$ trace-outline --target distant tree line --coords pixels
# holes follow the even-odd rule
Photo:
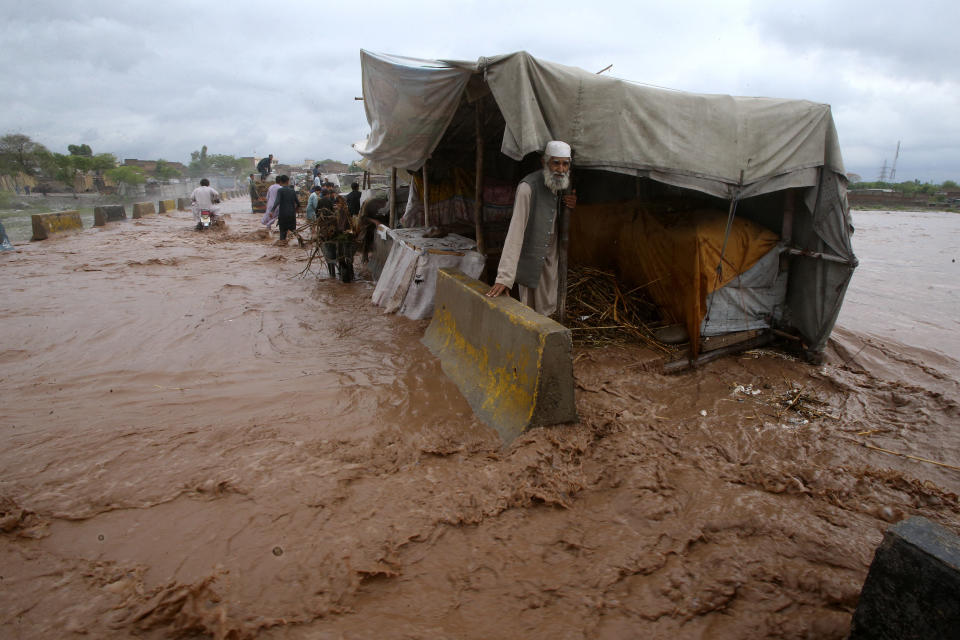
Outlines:
[[[99,175],[114,169],[118,163],[115,156],[109,153],[94,154],[90,146],[86,144],[68,145],[68,154],[52,152],[43,145],[22,134],[11,133],[0,137],[0,174],[14,176],[18,174],[60,181],[72,187],[77,171],[86,173],[92,171]]]
[[[849,186],[850,189],[888,189],[902,194],[909,197],[926,195],[932,196],[945,191],[951,191],[960,190],[960,185],[956,182],[952,180],[947,180],[940,184],[925,182],[922,183],[918,180],[895,183],[877,181],[869,182],[860,181],[852,182]]]

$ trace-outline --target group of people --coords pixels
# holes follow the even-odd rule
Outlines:
[[[494,284],[486,294],[492,298],[507,294],[517,283],[520,301],[546,316],[556,312],[558,295],[558,214],[564,207],[573,211],[577,201],[575,190],[570,189],[572,154],[570,145],[561,141],[551,141],[545,146],[541,169],[527,175],[517,187],[513,212]],[[342,197],[336,186],[323,181],[317,165],[314,169],[314,182],[306,209],[307,220],[315,220],[325,210],[339,217],[345,215],[354,216],[361,213],[359,183],[353,182],[349,195]],[[281,240],[285,242],[287,232],[295,229],[300,203],[287,175],[280,175],[267,191],[267,208],[262,222],[268,229],[277,221]],[[258,165],[262,178],[264,169],[268,170],[272,154]]]
[[[276,176],[275,183],[268,188],[267,195],[266,211],[261,221],[269,231],[275,222],[277,223],[281,242],[286,242],[288,232],[296,230],[296,215],[300,208],[300,203],[295,189],[291,185],[289,176],[285,175]]]

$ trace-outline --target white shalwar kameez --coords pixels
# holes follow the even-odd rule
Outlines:
[[[215,203],[220,197],[219,193],[210,186],[198,186],[191,194],[192,211],[195,223],[200,221],[200,211],[207,210],[215,213],[219,210]]]
[[[497,278],[495,282],[511,289],[515,282],[517,266],[521,252],[525,233],[529,217],[532,191],[528,184],[521,182],[517,189],[513,212],[498,268]],[[534,290],[519,284],[519,293],[520,301],[543,315],[549,316],[556,311],[558,290],[558,265],[557,222],[555,218],[553,228],[549,233],[549,240],[543,267],[537,287]]]

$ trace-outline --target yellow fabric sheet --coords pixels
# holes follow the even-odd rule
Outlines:
[[[712,210],[652,213],[636,202],[578,206],[571,221],[570,262],[605,267],[615,266],[622,278],[632,286],[646,285],[646,290],[668,319],[684,325],[690,337],[692,354],[698,354],[700,345],[699,329],[706,312],[706,300],[709,293],[723,286],[748,269],[777,244],[778,235],[744,218],[734,218],[723,261],[722,273],[718,278],[717,269],[724,240],[727,212]]]

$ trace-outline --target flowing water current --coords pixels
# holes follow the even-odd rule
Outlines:
[[[419,341],[426,324],[384,314],[370,303],[372,284],[363,279],[348,285],[304,270],[307,256],[295,243],[283,248],[257,232],[257,218],[242,199],[227,202],[227,230],[197,234],[187,213],[145,218],[24,246],[0,256],[4,290],[0,374],[4,413],[0,428],[0,636],[14,638],[493,638],[844,638],[875,548],[889,524],[917,514],[960,531],[960,462],[956,266],[960,217],[945,214],[856,212],[854,246],[860,261],[824,365],[812,366],[776,350],[756,350],[673,377],[645,369],[640,347],[578,349],[574,356],[579,424],[532,430],[507,447],[480,421]]]

